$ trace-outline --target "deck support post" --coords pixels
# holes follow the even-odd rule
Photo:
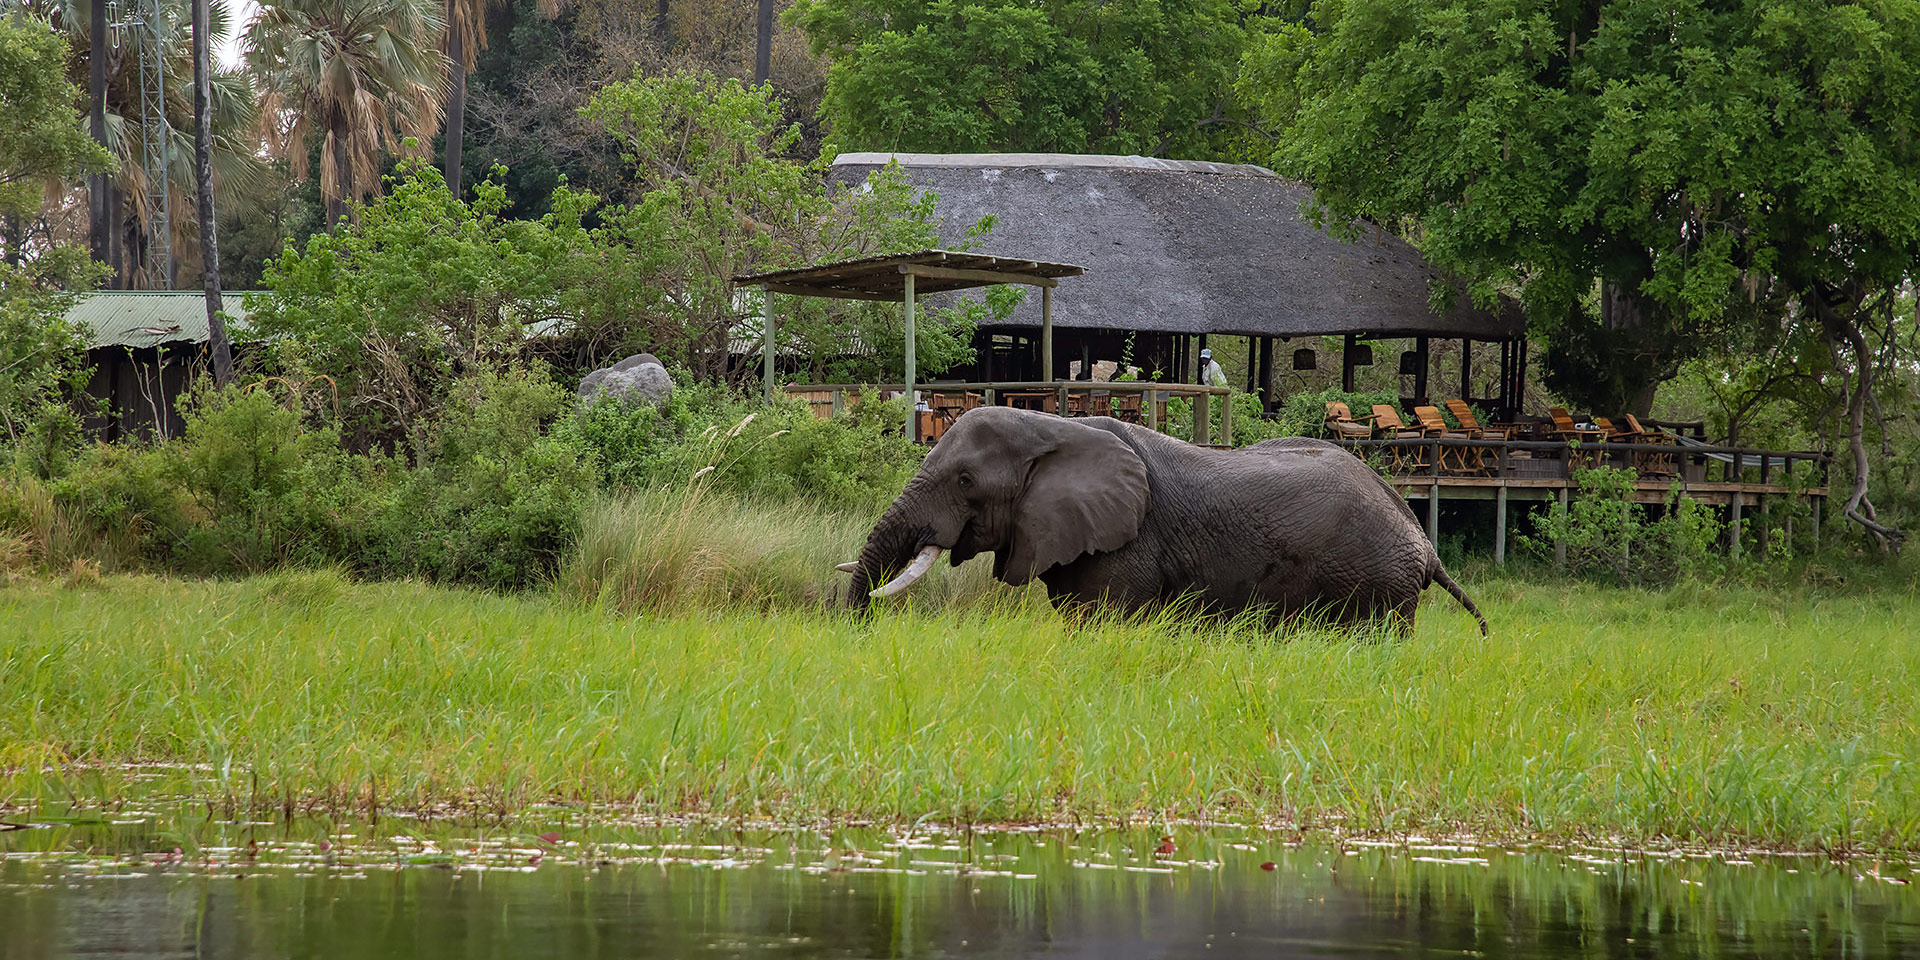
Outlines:
[[[1729,556],[1736,561],[1740,558],[1741,544],[1741,532],[1743,505],[1744,496],[1737,490],[1731,494],[1731,500],[1729,536]]]
[[[916,350],[915,315],[916,298],[915,293],[915,275],[907,272],[903,277],[904,299],[905,373],[904,385],[908,408],[906,422],[906,432],[909,437],[917,440],[917,426],[918,412],[915,400]],[[1050,355],[1050,335],[1046,349]]]
[[[845,410],[845,390],[836,389],[830,392],[831,415],[835,417],[841,416]]]
[[[1556,539],[1554,549],[1554,561],[1557,569],[1564,570],[1567,558],[1566,548],[1564,539]],[[1568,488],[1563,485],[1557,490],[1557,507],[1563,519],[1566,515],[1568,504]]]
[[[1143,393],[1144,401],[1144,408],[1143,412],[1146,425],[1148,429],[1158,432],[1159,428],[1159,417],[1158,390],[1149,389]]]
[[[1496,488],[1495,505],[1495,524],[1494,561],[1497,566],[1504,566],[1506,558],[1508,499],[1508,489],[1504,482]]]
[[[763,356],[765,401],[771,402],[774,395],[775,366],[774,347],[776,320],[774,300],[775,294],[769,287],[763,285],[761,289],[763,296],[764,327],[763,334]]]
[[[1426,532],[1429,540],[1437,549],[1438,543],[1439,510],[1440,500],[1440,485],[1436,476],[1429,485],[1426,524]]]
[[[1220,439],[1220,443],[1228,447],[1233,447],[1232,422],[1232,410],[1231,393],[1221,395],[1220,399],[1222,410],[1222,435]]]
[[[1197,445],[1210,445],[1210,408],[1211,393],[1201,392],[1194,395],[1192,403],[1193,423],[1192,442]]]
[[[1811,512],[1811,522],[1812,552],[1817,554],[1820,548],[1822,506],[1825,498],[1809,496]]]

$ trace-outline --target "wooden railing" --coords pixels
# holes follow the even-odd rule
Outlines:
[[[915,384],[919,399],[929,407],[919,418],[918,440],[936,441],[955,417],[974,406],[1012,405],[1070,416],[1105,415],[1140,423],[1157,430],[1166,419],[1168,401],[1185,398],[1192,403],[1193,443],[1211,444],[1211,400],[1229,395],[1229,388],[1182,383],[1073,381],[1024,381]],[[804,398],[814,405],[816,416],[832,416],[842,413],[855,395],[897,395],[905,391],[903,383],[884,384],[789,384],[785,389],[791,395]],[[1221,431],[1230,441],[1232,426],[1231,403],[1221,402]]]
[[[1745,483],[1748,469],[1757,470],[1757,484],[1771,484],[1774,467],[1779,467],[1790,485],[1795,463],[1805,463],[1821,471],[1815,486],[1824,486],[1830,455],[1814,451],[1784,451],[1708,444],[1700,442],[1678,443],[1601,442],[1575,443],[1562,440],[1507,440],[1427,437],[1402,439],[1342,439],[1335,442],[1355,450],[1380,450],[1388,452],[1390,471],[1415,476],[1465,475],[1476,472],[1460,468],[1476,459],[1459,454],[1443,456],[1447,451],[1478,452],[1483,476],[1517,476],[1524,463],[1554,463],[1554,477],[1567,478],[1571,469],[1583,466],[1640,466],[1669,462],[1674,469],[1665,476],[1679,472],[1694,482]],[[1718,462],[1721,475],[1716,482],[1710,472]],[[1527,458],[1513,456],[1525,451]],[[1392,471],[1394,464],[1406,469]],[[1407,457],[1403,451],[1420,455]]]

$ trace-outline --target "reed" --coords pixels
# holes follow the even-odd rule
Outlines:
[[[1495,627],[1488,639],[1437,590],[1409,639],[1304,631],[1272,636],[1250,620],[1219,623],[1172,612],[1137,621],[1056,613],[1037,591],[975,589],[984,560],[928,578],[946,591],[882,606],[865,619],[820,606],[814,564],[842,556],[861,525],[820,511],[782,541],[715,499],[683,520],[727,556],[725,572],[696,574],[702,553],[664,544],[643,555],[589,542],[552,594],[501,595],[404,583],[354,583],[336,571],[292,572],[225,582],[111,576],[93,581],[22,579],[0,590],[0,800],[108,802],[171,792],[269,807],[455,806],[508,812],[545,799],[789,818],[828,816],[995,821],[1167,814],[1328,824],[1367,830],[1464,828],[1501,836],[1659,838],[1878,849],[1920,848],[1920,648],[1911,641],[1920,606],[1909,590],[1864,590],[1845,595],[1732,586],[1653,592],[1482,578],[1470,584]],[[606,505],[589,532],[652,530],[666,507],[641,499]],[[149,762],[205,764],[194,770],[127,768]]]

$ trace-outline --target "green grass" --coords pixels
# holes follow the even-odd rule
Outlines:
[[[690,593],[673,604],[625,602],[587,577],[543,595],[501,596],[401,583],[355,584],[324,570],[215,583],[131,577],[18,580],[0,593],[0,799],[103,801],[169,788],[263,804],[416,806],[448,802],[507,812],[536,800],[565,799],[734,814],[995,820],[1161,814],[1283,819],[1372,830],[1458,826],[1496,835],[1609,836],[1885,849],[1920,847],[1920,602],[1908,592],[1861,589],[1844,596],[1731,587],[1648,592],[1484,579],[1469,584],[1495,628],[1488,639],[1437,589],[1408,640],[1304,633],[1274,639],[1244,624],[1061,617],[1030,592],[950,590],[946,602],[890,606],[868,621],[812,608],[826,577],[721,614]],[[212,764],[194,783],[138,782],[118,765],[142,760]],[[937,573],[964,585],[975,570]]]

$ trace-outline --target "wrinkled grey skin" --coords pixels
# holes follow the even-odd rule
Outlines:
[[[1395,616],[1410,630],[1421,591],[1437,581],[1487,627],[1473,603],[1448,576],[1411,510],[1371,469],[1343,449],[1320,440],[1288,437],[1233,451],[1202,448],[1108,417],[1069,419],[1009,408],[987,407],[966,412],[948,431],[866,539],[848,598],[864,609],[870,588],[903,568],[924,545],[946,548],[953,565],[992,551],[995,577],[1017,586],[1038,577],[1055,602],[1106,602],[1132,612],[1187,595],[1209,612],[1229,613],[1262,606],[1278,619],[1307,614],[1343,623]]]
[[[596,370],[584,377],[578,389],[578,396],[583,404],[590,403],[603,394],[629,402],[657,405],[668,399],[672,391],[673,384],[670,376],[660,361],[651,354],[642,353],[628,357],[609,367]]]

